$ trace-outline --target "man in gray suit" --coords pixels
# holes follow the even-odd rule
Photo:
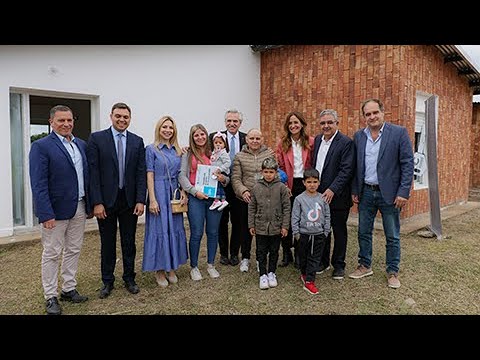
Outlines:
[[[354,136],[354,144],[356,148],[357,167],[352,185],[352,201],[358,204],[359,221],[358,236],[359,249],[358,260],[358,268],[348,277],[357,279],[374,274],[371,266],[372,260],[372,238],[374,222],[377,211],[381,212],[386,242],[386,269],[389,288],[400,288],[400,282],[398,277],[400,258],[400,211],[406,203],[410,195],[414,166],[412,145],[407,131],[405,127],[392,124],[384,121],[384,105],[379,99],[369,99],[364,101],[361,108],[367,127],[356,132]]]

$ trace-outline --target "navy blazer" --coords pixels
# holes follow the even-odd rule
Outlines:
[[[322,193],[329,188],[335,193],[330,204],[330,209],[342,210],[349,209],[353,204],[351,197],[351,183],[353,178],[355,167],[355,154],[353,141],[347,136],[338,131],[333,140],[328,150],[321,174],[320,184],[318,191]],[[314,145],[311,158],[312,160],[312,168],[315,168],[318,152],[322,139],[322,135],[317,135],[314,141]]]
[[[74,164],[69,153],[56,134],[52,131],[49,135],[32,143],[29,155],[29,163],[30,181],[32,190],[34,210],[35,214],[38,217],[40,224],[51,219],[64,220],[71,219],[75,214],[77,210],[79,198],[78,180]],[[76,137],[73,141],[77,146],[82,156],[83,170],[83,174],[85,190],[86,212],[90,213],[90,206],[88,197],[89,171],[86,152],[86,142]]]
[[[90,199],[93,206],[103,204],[106,209],[114,207],[118,192],[119,174],[117,154],[111,128],[95,132],[91,134],[88,141],[87,150],[90,174]],[[126,139],[125,170],[124,185],[127,203],[129,207],[134,207],[136,203],[146,203],[146,170],[145,149],[143,139],[132,132],[128,132]]]
[[[412,144],[407,131],[405,127],[399,126],[386,122],[382,134],[377,163],[377,174],[379,182],[380,191],[384,200],[388,204],[393,204],[397,196],[409,199],[413,178],[414,162]],[[367,137],[363,128],[355,133],[354,140],[357,156],[357,167],[352,186],[352,194],[361,196],[362,192],[365,175],[365,152]]]

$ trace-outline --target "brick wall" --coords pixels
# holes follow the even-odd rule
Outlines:
[[[385,120],[407,127],[413,141],[415,118],[415,99],[417,91],[439,95],[438,160],[441,207],[466,200],[468,196],[470,164],[469,160],[470,148],[470,130],[472,115],[472,92],[466,79],[458,75],[454,65],[444,63],[442,55],[434,46],[418,45],[291,45],[261,53],[261,127],[266,137],[266,144],[273,147],[281,136],[282,125],[287,113],[293,110],[301,111],[309,121],[308,133],[315,135],[319,132],[317,115],[325,108],[333,108],[339,113],[339,129],[351,137],[355,131],[365,126],[360,114],[361,101],[371,97],[378,97],[385,103]],[[428,190],[412,191],[412,197],[403,213],[403,218],[428,211]]]
[[[470,183],[470,187],[474,187],[476,188],[480,187],[480,103],[475,103],[473,107],[473,111],[472,124],[471,126],[472,130],[471,153],[471,162]]]

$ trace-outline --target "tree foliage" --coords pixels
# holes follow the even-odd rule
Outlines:
[[[48,136],[48,133],[44,132],[43,133],[32,135],[31,136],[31,143],[33,143],[33,142],[46,136]]]

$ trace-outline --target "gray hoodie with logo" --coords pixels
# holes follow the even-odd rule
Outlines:
[[[299,234],[310,235],[318,235],[323,233],[326,237],[330,232],[331,227],[330,220],[330,211],[328,203],[322,198],[321,194],[317,192],[315,196],[311,196],[305,191],[297,196],[294,201],[292,209],[291,222],[293,235]]]

